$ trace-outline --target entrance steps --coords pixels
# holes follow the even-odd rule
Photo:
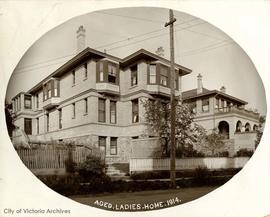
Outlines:
[[[123,180],[128,180],[130,179],[129,172],[127,165],[122,164],[118,164],[110,163],[112,164],[107,164],[106,173],[111,179],[112,181]]]

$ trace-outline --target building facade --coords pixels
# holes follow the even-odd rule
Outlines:
[[[77,30],[78,54],[28,91],[17,94],[12,100],[12,108],[14,119],[14,124],[18,127],[13,133],[12,141],[15,146],[25,142],[38,143],[54,141],[61,142],[74,141],[78,144],[100,148],[105,154],[106,163],[127,163],[134,153],[143,155],[158,144],[147,132],[142,101],[159,97],[170,98],[170,62],[162,57],[142,49],[122,59],[90,48],[85,48],[85,31],[82,26]],[[237,149],[237,145],[255,149],[250,145],[246,145],[247,135],[251,135],[258,123],[259,115],[244,109],[245,102],[229,95],[223,91],[212,91],[202,88],[201,76],[198,76],[198,88],[183,93],[183,100],[193,105],[196,112],[196,122],[207,129],[218,127],[220,131],[227,134],[228,142],[232,144],[232,151]],[[180,97],[182,76],[189,74],[192,70],[175,63],[175,95]],[[245,145],[235,142],[243,140]]]
[[[256,131],[259,125],[259,113],[255,111],[245,109],[247,102],[230,95],[226,93],[226,89],[223,85],[219,90],[210,90],[203,88],[202,81],[202,77],[199,73],[197,77],[197,88],[182,93],[183,102],[190,104],[195,114],[195,122],[203,127],[210,133],[213,129],[217,129],[219,133],[223,134],[225,138],[225,150],[228,151],[230,156],[233,156],[239,149],[255,150]],[[199,151],[202,147],[198,147]]]

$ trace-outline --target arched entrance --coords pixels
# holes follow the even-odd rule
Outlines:
[[[218,126],[219,132],[220,134],[224,135],[225,139],[229,139],[229,124],[225,121],[220,121]]]
[[[250,132],[251,131],[251,127],[249,123],[247,122],[245,125],[245,132]]]
[[[234,132],[241,132],[242,127],[242,123],[239,119],[239,121],[237,121],[236,127],[236,131]]]
[[[257,131],[258,130],[258,126],[255,124],[254,123],[253,130],[253,131]]]

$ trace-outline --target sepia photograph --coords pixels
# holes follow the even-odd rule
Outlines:
[[[221,30],[204,20],[186,13],[167,8],[147,7],[129,7],[96,11],[73,18],[46,33],[27,50],[10,77],[5,98],[5,110],[6,124],[10,139],[22,163],[43,183],[54,191],[77,202],[101,209],[113,211],[127,211],[132,212],[162,209],[183,204],[201,197],[215,190],[229,181],[239,172],[252,157],[260,143],[265,125],[267,109],[264,85],[252,61],[243,49],[229,36]]]

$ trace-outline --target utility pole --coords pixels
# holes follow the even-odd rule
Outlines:
[[[171,136],[170,161],[170,172],[171,188],[176,188],[176,182],[175,161],[175,151],[176,147],[175,140],[175,112],[176,114],[175,107],[175,72],[174,51],[174,31],[173,24],[176,20],[174,17],[172,8],[169,11],[169,22],[165,23],[165,27],[170,26],[170,59],[171,63],[170,72],[171,77],[170,81],[171,93],[170,102],[171,108],[171,112],[170,116],[171,120]]]

